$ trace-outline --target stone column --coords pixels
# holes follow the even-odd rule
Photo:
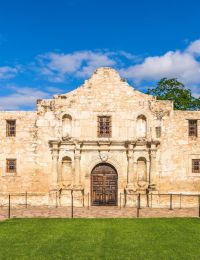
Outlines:
[[[150,160],[147,160],[146,163],[146,170],[147,174],[146,176],[146,180],[150,185]]]
[[[133,176],[132,161],[132,157],[130,153],[128,153],[127,160],[128,160],[127,171],[127,185],[130,186],[128,185],[132,184],[133,180]]]
[[[127,167],[127,187],[133,186],[134,176],[133,158],[133,152],[132,147],[130,144],[128,147],[127,160],[127,164],[128,162]]]
[[[81,184],[81,178],[80,163],[80,157],[81,159],[80,150],[80,145],[76,145],[74,157],[74,183],[75,186],[80,186]]]
[[[156,164],[156,149],[157,151],[155,144],[152,144],[150,151],[150,179],[149,177],[150,181],[150,185],[156,185],[157,183],[157,179]]]
[[[137,181],[137,161],[134,160],[133,163],[133,183],[136,183]]]
[[[137,182],[137,159],[136,161],[137,156],[137,152],[134,148],[133,153],[133,178],[132,176],[133,180],[133,183],[136,184]]]
[[[58,163],[58,183],[62,183],[63,179],[62,178],[62,161]]]
[[[80,144],[76,144],[74,158],[74,180],[73,191],[74,205],[79,207],[83,205],[83,187],[81,181],[81,166],[80,168],[81,151]]]
[[[133,158],[133,149],[131,144],[128,145],[127,158],[127,185],[125,191],[126,189],[126,195],[124,199],[126,199],[126,206],[132,206],[135,204],[134,195],[135,191],[136,193],[136,188],[134,184],[134,175]]]
[[[52,160],[51,177],[51,189],[56,189],[58,184],[58,166],[59,150],[59,141],[50,141],[50,144],[52,148]]]

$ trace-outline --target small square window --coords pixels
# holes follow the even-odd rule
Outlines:
[[[189,132],[189,136],[197,137],[198,130],[197,132],[198,128],[197,120],[189,120],[188,123],[190,124],[188,126],[189,130],[188,128]]]
[[[111,137],[111,116],[98,116],[98,137]]]
[[[192,173],[200,173],[200,159],[193,159],[192,162]]]
[[[156,127],[156,137],[159,138],[161,137],[161,127]]]
[[[16,136],[16,120],[6,120],[6,136],[8,137],[12,137]]]
[[[16,173],[16,159],[6,159],[6,172],[9,173]]]

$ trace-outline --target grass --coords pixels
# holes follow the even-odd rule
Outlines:
[[[170,219],[14,219],[0,222],[0,259],[82,259],[157,259],[200,259],[200,219],[185,218],[185,219],[172,218]]]

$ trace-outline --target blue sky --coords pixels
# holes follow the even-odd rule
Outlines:
[[[176,77],[192,90],[194,96],[200,96],[200,17],[199,13],[200,7],[200,1],[172,0],[165,1],[159,0],[106,0],[25,0],[0,0],[0,110],[16,110],[21,109],[30,110],[35,108],[35,99],[40,98],[51,98],[54,94],[67,92],[79,86],[98,66],[110,66],[114,68],[136,88],[143,91],[149,86],[154,86],[161,77]]]

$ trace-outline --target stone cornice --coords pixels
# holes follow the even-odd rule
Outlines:
[[[53,156],[57,156],[57,155],[59,151],[60,141],[58,140],[49,140],[49,142],[48,142],[52,152]]]
[[[157,146],[161,143],[157,140],[149,140],[145,139],[141,140],[93,140],[79,140],[76,139],[72,140],[50,140],[49,143],[51,148],[54,149],[58,149],[62,150],[65,149],[73,151],[75,150],[86,151],[125,151],[142,150],[150,149],[151,150],[157,150]]]

